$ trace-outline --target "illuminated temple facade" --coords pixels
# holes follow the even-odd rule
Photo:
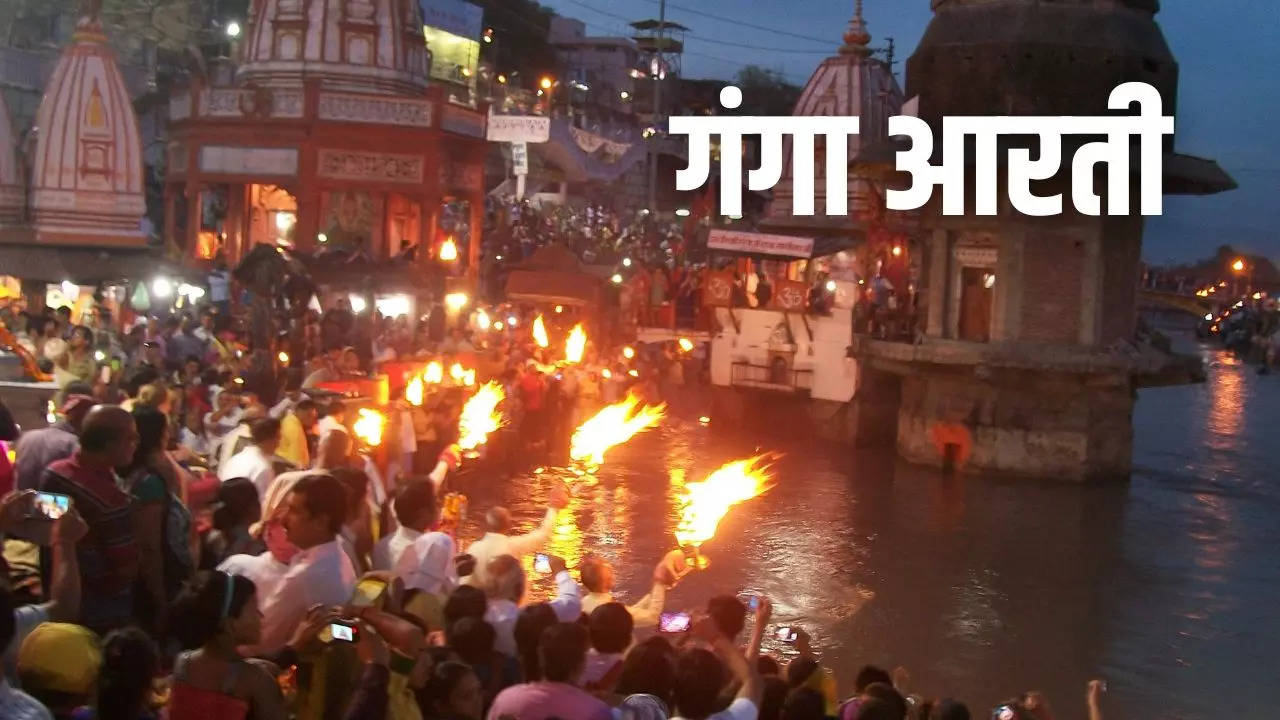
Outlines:
[[[463,264],[476,268],[483,213],[483,163],[486,150],[484,113],[446,100],[437,87],[428,87],[429,52],[424,39],[421,12],[416,0],[264,0],[254,3],[241,40],[238,66],[217,68],[171,98],[165,194],[165,240],[192,261],[208,260],[221,251],[232,265],[258,243],[304,250],[347,250],[377,262],[412,254],[416,262],[425,262],[446,235],[455,236]]]

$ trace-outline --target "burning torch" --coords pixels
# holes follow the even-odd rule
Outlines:
[[[679,500],[680,520],[675,531],[676,540],[688,558],[691,566],[701,569],[709,565],[707,558],[700,553],[701,546],[714,537],[719,523],[731,507],[758,496],[767,490],[772,477],[766,464],[770,456],[760,455],[755,457],[727,463],[700,482],[687,483]]]

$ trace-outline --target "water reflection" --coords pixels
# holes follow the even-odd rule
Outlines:
[[[1216,359],[1220,366],[1219,370],[1210,374],[1208,382],[1212,384],[1211,400],[1207,429],[1211,434],[1210,441],[1215,447],[1229,448],[1240,439],[1245,403],[1245,370],[1237,359],[1229,355]]]
[[[1275,647],[1280,647],[1280,621],[1273,607],[1280,583],[1274,548],[1280,546],[1280,495],[1270,478],[1280,453],[1269,433],[1280,421],[1280,380],[1256,376],[1248,367],[1220,361],[1204,385],[1143,391],[1135,412],[1135,474],[1130,484],[1084,487],[948,477],[898,463],[891,453],[859,453],[804,437],[728,433],[671,417],[662,427],[615,450],[594,480],[578,482],[569,512],[562,515],[551,549],[575,564],[584,552],[600,552],[616,567],[619,598],[633,601],[647,592],[654,563],[674,545],[673,482],[701,478],[727,461],[756,454],[758,445],[785,452],[770,492],[732,509],[704,549],[711,567],[687,577],[668,598],[675,609],[696,609],[717,593],[762,592],[774,600],[778,623],[799,623],[807,629],[845,690],[862,663],[907,666],[919,691],[965,697],[979,717],[998,700],[1031,688],[1047,692],[1061,717],[1083,716],[1084,683],[1097,674],[1109,679],[1106,710],[1116,717],[1261,717],[1280,700]],[[523,476],[469,488],[476,517],[492,503],[506,503],[528,527],[540,519],[551,473]],[[545,594],[548,583],[542,578],[533,591]]]

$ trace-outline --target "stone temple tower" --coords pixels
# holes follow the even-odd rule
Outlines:
[[[1026,217],[1008,205],[1001,166],[999,214],[976,216],[969,196],[963,216],[942,216],[939,191],[920,213],[925,255],[921,268],[918,315],[921,332],[913,344],[857,339],[854,348],[864,370],[856,398],[859,424],[873,423],[884,437],[894,437],[901,456],[916,463],[955,466],[971,472],[1085,480],[1128,476],[1131,462],[1131,415],[1137,387],[1176,381],[1175,359],[1137,339],[1136,299],[1144,218],[1133,216],[1085,216],[1073,209],[1066,171],[1035,190],[1041,196],[1064,191],[1064,214],[1052,217]],[[918,100],[918,115],[930,124],[939,145],[944,115],[1106,115],[1109,92],[1122,82],[1145,81],[1160,91],[1166,116],[1176,112],[1178,66],[1155,20],[1158,0],[931,0],[935,15],[907,66],[906,98]],[[1163,193],[1207,194],[1235,187],[1214,162],[1173,153],[1173,137],[1165,138]],[[1063,167],[1068,170],[1075,147],[1066,139]]]

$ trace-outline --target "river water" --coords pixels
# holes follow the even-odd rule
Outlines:
[[[668,596],[670,609],[699,609],[714,593],[763,592],[775,602],[775,622],[803,625],[846,693],[863,663],[907,667],[913,692],[962,698],[980,718],[996,702],[1032,688],[1046,692],[1060,720],[1084,717],[1084,687],[1091,676],[1109,681],[1103,707],[1109,718],[1254,718],[1280,715],[1280,488],[1270,470],[1280,466],[1280,376],[1262,376],[1215,347],[1196,345],[1187,337],[1181,349],[1205,356],[1209,380],[1201,385],[1143,390],[1135,411],[1135,471],[1130,483],[1090,487],[945,476],[901,463],[890,453],[862,453],[810,439],[731,432],[676,418],[613,452],[594,486],[579,482],[571,513],[564,513],[551,548],[572,561],[588,550],[607,555],[618,571],[617,595],[632,601],[647,591],[652,565],[674,545],[671,474],[699,479],[723,463],[764,450],[781,451],[776,484],[767,494],[731,510],[705,551],[711,566],[688,577]],[[550,471],[470,490],[475,510],[502,501],[529,524],[540,511]]]

